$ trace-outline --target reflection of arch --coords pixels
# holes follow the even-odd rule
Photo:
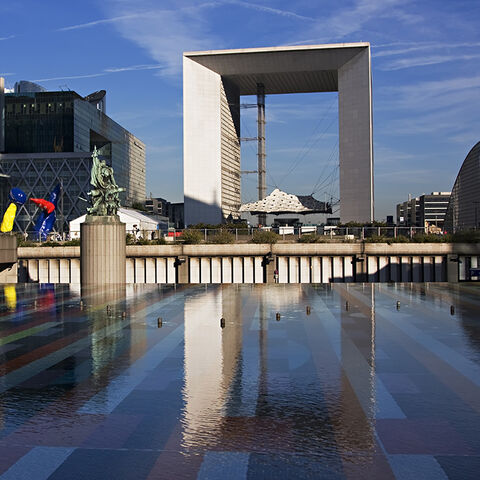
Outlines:
[[[450,233],[459,230],[478,228],[480,225],[480,141],[469,152],[464,161],[457,176],[451,195],[449,204],[445,219],[445,230]]]

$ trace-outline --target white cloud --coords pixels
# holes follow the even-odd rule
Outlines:
[[[56,77],[51,77],[32,80],[35,82],[41,82],[61,80],[77,79],[86,78],[92,78],[97,77],[104,76],[109,74],[118,73],[129,71],[152,70],[156,70],[164,68],[163,65],[155,64],[146,64],[142,65],[136,65],[121,67],[112,67],[106,68],[100,72],[94,73],[73,75]]]
[[[435,55],[420,57],[408,57],[391,62],[379,67],[380,70],[387,71],[393,71],[408,68],[433,65],[452,62],[475,60],[480,58],[480,54],[460,55],[452,54],[454,55]]]
[[[60,28],[56,31],[69,31],[79,29],[88,28],[99,25],[106,24],[115,23],[123,20],[132,19],[136,19],[149,14],[144,13],[142,14],[133,14],[101,19],[85,23],[78,24]]]
[[[228,4],[232,4],[251,9],[267,13],[271,13],[277,15],[294,19],[312,21],[314,21],[314,18],[310,17],[303,16],[291,11],[283,10],[269,7],[244,1],[236,0],[226,0],[221,3]]]
[[[67,76],[53,77],[43,78],[31,80],[34,82],[43,82],[61,80],[77,79],[84,78],[92,78],[106,75],[105,71],[100,73],[87,74],[73,75]]]
[[[402,55],[414,52],[428,50],[439,50],[443,51],[453,49],[463,48],[467,49],[480,47],[480,42],[471,42],[449,43],[448,44],[436,42],[401,42],[399,43],[395,43],[380,45],[373,45],[372,48],[373,51],[372,56],[376,58],[380,57]],[[381,49],[387,47],[398,47],[400,46],[408,48],[398,48],[382,50]],[[380,48],[380,51],[376,50]]]
[[[107,12],[115,13],[111,17],[77,25],[60,28],[65,31],[109,23],[115,26],[122,36],[145,49],[154,60],[165,67],[161,72],[162,75],[176,75],[181,72],[182,52],[187,51],[195,51],[225,47],[225,41],[216,34],[216,25],[210,22],[205,12],[211,9],[233,6],[282,17],[296,21],[313,22],[313,19],[290,10],[275,8],[241,0],[221,0],[198,3],[188,0],[176,2],[167,0],[162,3],[162,8],[152,8],[156,3],[148,0],[139,0],[135,3],[118,0],[106,1],[103,5]]]
[[[383,99],[375,101],[378,105],[377,110],[395,110],[404,109],[410,112],[441,110],[443,109],[445,115],[453,119],[455,113],[461,114],[464,109],[465,105],[472,105],[472,101],[478,97],[480,86],[480,75],[468,77],[458,77],[441,80],[419,82],[415,84],[392,87],[380,87],[377,95]],[[415,121],[414,117],[411,121]]]
[[[165,68],[160,64],[144,64],[142,65],[137,65],[122,67],[118,67],[106,68],[104,71],[107,73],[116,73],[120,72],[129,71],[148,70],[159,69]]]
[[[420,21],[421,18],[405,12],[400,8],[405,6],[408,1],[402,0],[357,0],[354,4],[340,9],[331,15],[316,22],[316,25],[304,32],[305,36],[311,40],[295,41],[293,44],[324,42],[345,37],[354,33],[361,31],[371,21],[378,21],[380,17],[385,18],[393,18],[399,21],[410,23]]]

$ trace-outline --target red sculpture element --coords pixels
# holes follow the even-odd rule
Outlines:
[[[34,202],[48,214],[52,213],[55,209],[55,205],[51,202],[44,199],[32,198],[29,199]]]

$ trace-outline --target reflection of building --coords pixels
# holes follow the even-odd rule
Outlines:
[[[424,228],[427,225],[435,225],[441,228],[443,227],[445,217],[450,197],[450,192],[432,192],[430,195],[424,194],[415,198],[410,198],[407,201],[397,205],[397,226],[416,227]]]
[[[209,436],[218,437],[221,426],[218,420],[225,407],[238,365],[241,360],[242,340],[242,309],[239,295],[224,294],[223,289],[219,288],[208,292],[201,291],[199,295],[189,295],[185,297],[184,321],[185,325],[185,355],[184,359],[185,377],[184,393],[186,402],[185,407],[185,415],[184,446],[190,447],[198,446],[200,439],[206,440]],[[229,323],[223,330],[219,322],[222,317]]]
[[[480,227],[480,142],[478,142],[470,151],[464,161],[457,176],[452,192],[445,223],[447,231],[452,232],[460,230],[477,229]]]
[[[46,197],[56,184],[62,183],[64,194],[59,206],[58,218],[65,223],[85,213],[87,203],[78,197],[85,198],[90,186],[91,152],[96,145],[102,159],[114,168],[117,185],[127,188],[121,202],[130,205],[145,198],[145,148],[143,143],[105,114],[105,91],[96,92],[84,98],[72,91],[49,92],[34,83],[22,81],[16,84],[15,93],[5,93],[0,82],[0,108],[4,114],[4,127],[0,136],[0,160],[1,172],[10,175],[12,185],[22,188],[30,197]],[[32,230],[32,215],[37,211],[33,204],[28,203],[19,209],[16,224],[20,230]]]

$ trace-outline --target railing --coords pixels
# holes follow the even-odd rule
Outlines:
[[[282,240],[289,240],[294,241],[303,236],[315,234],[322,236],[326,240],[363,240],[374,236],[390,238],[404,237],[411,240],[416,234],[426,233],[426,229],[419,227],[336,227],[334,228],[319,226],[308,226],[297,227],[292,226],[285,227],[271,227],[260,229],[253,227],[241,229],[195,229],[202,233],[203,240],[207,243],[213,240],[220,232],[227,231],[234,235],[235,242],[247,242],[251,241],[254,233],[260,230],[268,230],[279,234]],[[164,233],[165,238],[173,240],[181,240],[184,229],[171,229]]]
[[[235,243],[247,243],[251,241],[255,232],[261,230],[268,230],[279,234],[282,241],[296,241],[303,236],[314,234],[321,236],[324,241],[346,241],[363,240],[375,237],[395,238],[402,237],[412,239],[415,235],[426,233],[426,229],[419,227],[346,227],[312,226],[286,226],[284,227],[270,227],[259,229],[255,227],[233,229],[229,228],[215,229],[194,229],[201,233],[202,240],[206,243],[215,242],[215,237],[221,233],[227,231],[232,234]],[[132,241],[143,239],[152,240],[164,237],[168,241],[181,241],[184,229],[170,229],[168,230],[127,230],[126,233],[130,235]],[[47,241],[65,241],[80,237],[78,234],[73,234],[52,232],[48,237]],[[39,235],[35,232],[27,232],[23,239],[30,241],[41,242]]]

